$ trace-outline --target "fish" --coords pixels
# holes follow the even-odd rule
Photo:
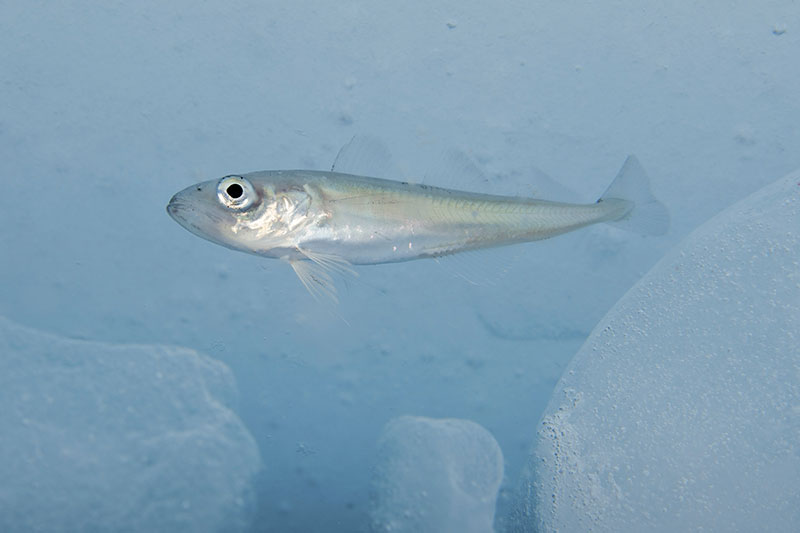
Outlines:
[[[637,158],[631,154],[603,195],[593,204],[576,204],[524,197],[489,194],[341,172],[312,170],[271,170],[229,175],[190,186],[175,194],[167,205],[167,213],[184,228],[202,238],[230,249],[281,260],[289,264],[307,290],[316,298],[326,296],[336,301],[337,295],[332,273],[357,275],[354,265],[372,265],[446,256],[463,252],[546,239],[598,223],[609,223],[647,235],[662,235],[668,230],[669,217],[666,207],[653,197],[647,176]]]

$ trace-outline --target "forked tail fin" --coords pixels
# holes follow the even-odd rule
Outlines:
[[[632,208],[628,210],[624,216],[608,223],[626,230],[646,235],[662,235],[666,233],[669,227],[669,214],[665,206],[652,195],[648,177],[635,155],[629,155],[625,162],[615,178],[608,188],[598,201],[611,200],[624,200],[633,204]]]

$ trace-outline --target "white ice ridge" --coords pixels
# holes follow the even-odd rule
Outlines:
[[[800,176],[799,171],[755,193],[702,226],[650,271],[603,319],[563,374],[541,423],[513,523],[515,531],[797,531],[800,518]]]
[[[503,457],[498,444],[489,432],[479,425],[468,420],[430,418],[403,416],[390,421],[385,427],[379,443],[379,453],[373,486],[375,499],[372,512],[372,530],[392,532],[437,533],[447,532],[475,533],[492,531],[497,493],[503,477]]]
[[[0,316],[0,481],[0,531],[172,531],[237,531],[247,527],[251,478],[261,466],[255,441],[231,409],[236,392],[233,376],[225,365],[188,349],[162,346],[118,345],[72,340],[24,328]]]

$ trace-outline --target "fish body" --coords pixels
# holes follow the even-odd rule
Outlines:
[[[598,222],[620,218],[633,206],[626,200],[613,200],[586,205],[569,204],[530,199],[473,193],[403,182],[331,172],[307,171],[278,171],[243,175],[257,189],[271,191],[266,194],[284,195],[282,201],[293,214],[285,223],[292,231],[281,232],[287,240],[277,248],[269,237],[260,245],[257,239],[244,246],[244,251],[275,257],[292,256],[303,258],[300,250],[336,255],[352,264],[377,264],[440,256],[470,250],[543,239]]]
[[[664,229],[666,210],[651,197],[644,173],[635,158],[630,157],[606,193],[594,204],[573,204],[518,197],[490,195],[336,172],[302,170],[266,171],[230,176],[193,185],[176,194],[167,207],[169,214],[183,226],[197,235],[232,249],[288,261],[311,293],[336,295],[328,274],[331,270],[352,272],[350,265],[390,263],[452,254],[465,251],[544,239],[600,222],[624,222],[646,205],[651,216],[643,218],[645,232],[656,233]]]

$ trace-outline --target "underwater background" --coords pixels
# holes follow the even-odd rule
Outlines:
[[[56,2],[0,1],[0,531],[322,531],[749,530],[796,531],[800,522],[800,241],[800,131],[800,6],[790,0],[685,3],[599,2],[354,1]],[[361,267],[356,280],[337,280],[340,303],[334,309],[311,298],[287,265],[212,245],[182,230],[164,211],[171,194],[198,181],[263,169],[329,169],[340,148],[356,135],[379,136],[404,178],[423,177],[439,166],[440,154],[455,148],[470,157],[485,174],[484,192],[515,190],[564,201],[591,202],[598,198],[629,154],[637,154],[672,219],[668,235],[646,238],[602,224],[550,240],[443,260]]]

